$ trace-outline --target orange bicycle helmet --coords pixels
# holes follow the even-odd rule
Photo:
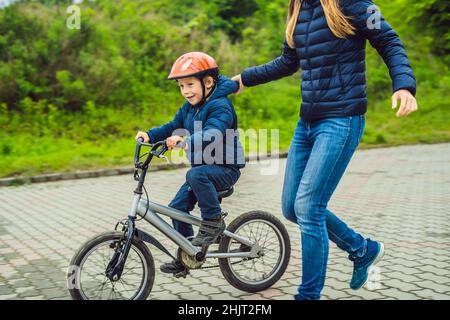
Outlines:
[[[174,64],[168,77],[169,80],[174,80],[193,76],[195,77],[202,78],[208,75],[212,75],[215,79],[218,76],[219,70],[218,66],[215,60],[210,56],[205,53],[201,52],[189,52],[179,57]]]

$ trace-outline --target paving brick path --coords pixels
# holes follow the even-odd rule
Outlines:
[[[449,208],[450,174],[450,144],[420,145],[357,151],[328,207],[366,237],[383,240],[386,246],[386,256],[379,265],[372,290],[353,291],[348,287],[352,266],[345,253],[331,243],[326,283],[322,299],[450,299],[450,212]],[[101,232],[112,230],[116,221],[127,216],[135,183],[130,175],[66,181],[0,188],[0,299],[69,299],[65,279],[67,267],[74,252],[84,241]],[[301,253],[298,227],[283,218],[280,209],[280,196],[286,159],[249,163],[236,186],[234,195],[224,200],[223,209],[229,212],[228,221],[248,210],[259,209],[269,211],[284,221],[291,237],[292,255],[288,269],[280,281],[268,290],[254,294],[245,293],[234,288],[225,281],[217,269],[195,270],[190,278],[178,280],[158,272],[150,299],[292,299],[300,280]],[[169,202],[185,177],[186,169],[152,172],[147,183],[151,199],[164,204]],[[261,168],[280,164],[276,175],[261,175]],[[157,267],[168,258],[152,248]],[[156,232],[156,236],[174,252],[175,247]],[[141,222],[143,229],[155,233],[154,229]]]

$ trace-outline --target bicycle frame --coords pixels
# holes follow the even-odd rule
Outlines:
[[[193,246],[191,242],[160,217],[158,214],[164,215],[178,221],[180,221],[194,225],[200,226],[202,220],[197,217],[167,206],[161,205],[151,201],[148,202],[149,206],[147,212],[147,201],[143,199],[139,199],[139,195],[135,195],[135,199],[133,203],[137,201],[139,204],[136,209],[135,215],[136,214],[142,217],[181,248],[185,252],[189,255],[203,260],[199,256],[202,252],[201,248]],[[251,258],[258,257],[257,252],[259,251],[256,244],[244,237],[239,236],[227,230],[225,230],[223,234],[253,249],[249,252],[229,253],[206,253],[205,258]]]
[[[191,269],[209,268],[218,266],[210,266],[202,267],[206,259],[210,258],[225,259],[219,261],[219,266],[225,277],[233,286],[252,292],[256,289],[264,289],[271,285],[278,280],[287,265],[289,257],[286,253],[286,248],[290,250],[289,238],[285,229],[277,219],[266,212],[256,211],[245,213],[231,223],[233,232],[226,230],[217,238],[214,244],[219,244],[219,249],[214,251],[208,251],[209,245],[195,246],[163,218],[161,215],[174,220],[201,227],[205,222],[201,218],[173,208],[150,201],[147,191],[144,186],[145,177],[153,157],[164,158],[163,154],[168,150],[165,140],[152,144],[144,144],[143,141],[138,141],[136,146],[134,179],[138,182],[127,219],[119,221],[116,225],[115,232],[103,234],[86,243],[72,259],[73,263],[79,265],[81,269],[88,256],[99,246],[96,242],[105,243],[115,251],[106,266],[104,254],[105,269],[103,287],[108,279],[112,282],[120,281],[131,249],[137,252],[142,262],[148,265],[143,274],[150,267],[149,274],[153,277],[155,273],[152,254],[142,242],[147,242],[184,265],[183,270],[174,273],[175,278],[186,277]],[[276,261],[275,267],[266,278],[267,271],[263,271],[263,279],[254,284],[240,279],[233,271],[230,265],[265,256],[264,248],[255,240],[251,240],[244,236],[238,235],[239,231],[249,223],[264,221],[273,228],[280,243],[280,256]],[[176,258],[156,239],[152,235],[136,228],[136,222],[143,220],[148,222],[179,247]],[[141,281],[140,292],[146,297],[151,289],[153,279],[145,277],[146,284],[143,288]],[[144,163],[140,161],[140,150],[142,145],[152,147]],[[80,286],[71,292],[72,297],[85,299]],[[218,191],[217,196],[219,201],[233,192],[231,190]],[[122,232],[117,232],[118,225],[122,225]],[[144,190],[147,198],[141,198]],[[236,247],[231,248],[231,244],[237,243]],[[230,260],[237,257],[237,261]],[[142,219],[137,220],[138,215]],[[104,273],[96,273],[97,276]],[[266,235],[263,246],[267,239]],[[261,263],[265,264],[263,258]]]
[[[199,261],[209,258],[254,258],[258,257],[258,253],[261,249],[259,246],[248,239],[237,235],[227,230],[224,231],[224,235],[233,239],[251,248],[251,251],[247,252],[220,253],[216,252],[204,253],[201,248],[193,246],[189,240],[188,240],[158,215],[159,214],[164,215],[173,219],[194,225],[200,226],[202,220],[200,218],[167,206],[161,205],[146,199],[142,199],[142,190],[148,167],[153,157],[164,158],[163,154],[168,150],[165,141],[161,141],[154,144],[147,144],[138,140],[135,153],[135,167],[137,173],[137,169],[142,169],[142,173],[139,177],[139,184],[134,192],[134,196],[129,214],[129,220],[133,220],[133,229],[134,227],[134,221],[137,215],[138,215],[152,225],[177,245],[190,256],[194,257]],[[139,162],[141,146],[152,147],[144,163]],[[149,242],[153,244],[158,248],[170,255],[166,249],[155,239],[151,236],[141,231],[139,231],[150,240]]]

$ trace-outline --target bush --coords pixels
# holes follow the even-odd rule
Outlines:
[[[166,79],[174,60],[186,51],[204,51],[215,57],[225,75],[232,76],[239,73],[246,67],[267,62],[281,54],[288,4],[286,0],[212,0],[150,0],[84,1],[81,5],[81,30],[70,30],[65,26],[66,8],[73,1],[43,0],[39,1],[20,1],[0,11],[0,153],[0,175],[11,175],[21,172],[21,166],[27,166],[27,173],[127,163],[135,132],[159,125],[171,119],[183,101],[175,84]],[[450,85],[448,51],[448,2],[441,0],[412,1],[406,0],[377,0],[377,4],[403,41],[418,81],[417,96],[420,111],[404,119],[397,119],[390,106],[391,80],[381,58],[368,45],[367,56],[367,78],[368,112],[363,145],[450,141],[449,126]],[[300,103],[300,78],[298,73],[292,77],[247,90],[241,95],[232,97],[239,119],[239,126],[244,129],[275,128],[280,130],[280,145],[287,150],[298,118]],[[16,141],[26,144],[30,141],[38,145],[26,156],[17,146]]]

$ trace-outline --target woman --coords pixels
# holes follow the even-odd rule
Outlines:
[[[401,101],[397,116],[405,116],[418,109],[415,98],[416,84],[413,72],[400,39],[376,9],[371,0],[290,0],[286,36],[281,56],[264,65],[248,68],[232,79],[241,83],[240,93],[244,88],[266,83],[292,74],[302,67],[302,101],[299,120],[292,141],[287,161],[282,198],[282,210],[285,217],[300,226],[302,249],[302,282],[294,299],[319,299],[324,285],[329,247],[328,239],[335,242],[339,248],[346,251],[354,265],[350,288],[359,289],[367,282],[369,268],[379,261],[384,253],[384,243],[366,239],[350,228],[326,207],[362,137],[365,125],[365,113],[367,108],[365,74],[365,45],[367,39],[383,58],[388,68],[392,81],[392,109]]]

